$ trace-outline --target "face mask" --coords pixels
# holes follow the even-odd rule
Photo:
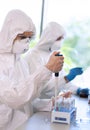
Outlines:
[[[29,38],[28,38],[21,40],[17,40],[14,42],[12,52],[15,54],[21,54],[26,52],[29,48],[29,42],[30,42]]]
[[[52,45],[51,50],[52,51],[59,50],[60,49],[62,45],[61,41],[57,41]]]

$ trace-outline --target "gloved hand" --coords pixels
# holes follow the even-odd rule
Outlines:
[[[80,96],[81,97],[88,97],[89,91],[89,89],[87,88],[78,88],[76,94]]]
[[[75,67],[77,68],[72,68],[69,73],[69,74],[64,77],[69,81],[73,80],[77,75],[81,75],[83,72],[82,68],[80,67]]]

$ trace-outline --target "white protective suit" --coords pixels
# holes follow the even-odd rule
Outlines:
[[[42,91],[43,87],[42,87],[45,82],[49,79],[52,73],[45,67],[41,67],[31,75],[30,74],[29,70],[28,65],[21,57],[18,57],[12,53],[13,40],[14,40],[17,35],[17,34],[21,34],[26,31],[33,31],[31,32],[35,33],[35,27],[31,19],[25,14],[22,11],[18,10],[14,10],[10,12],[9,12],[6,18],[1,31],[0,34],[0,130],[14,130],[28,119],[30,115],[30,102],[35,98],[39,96],[41,91]]]
[[[44,65],[47,61],[51,53],[51,50],[54,49],[54,48],[59,50],[61,46],[61,40],[57,41],[58,42],[60,42],[60,44],[57,45],[56,41],[56,39],[60,37],[64,37],[65,33],[65,31],[63,27],[57,23],[55,22],[50,22],[47,27],[46,27],[42,33],[39,41],[35,47],[30,51],[27,52],[25,56],[25,58],[29,65],[30,71],[32,73],[36,70],[37,70],[39,66]],[[55,84],[56,86],[55,76],[52,75],[51,79],[50,80],[46,85],[49,89],[44,89],[42,92],[40,97],[41,99],[38,99],[34,101],[34,108],[35,106],[37,110],[40,110],[45,111],[46,109],[45,105],[50,103],[47,103],[51,101],[46,99],[49,98],[50,98],[55,95]],[[76,92],[77,88],[74,84],[72,88],[70,83],[69,82],[66,88],[66,82],[64,78],[65,74],[65,72],[63,69],[61,72],[60,70],[58,81],[58,92],[59,92],[64,89],[69,88],[72,90],[70,91]],[[42,98],[44,100],[41,100]],[[37,104],[39,105],[36,105]]]
[[[81,87],[82,85],[82,88],[86,88],[84,87],[89,88],[90,88],[90,67],[89,67],[85,70],[84,70],[83,74],[78,77],[75,78],[73,82],[77,87],[78,83]]]

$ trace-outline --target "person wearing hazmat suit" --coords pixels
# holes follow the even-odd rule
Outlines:
[[[34,48],[31,49],[31,51],[28,51],[25,56],[25,59],[28,63],[30,67],[29,66],[31,74],[32,73],[36,70],[37,70],[39,66],[46,63],[50,55],[53,51],[54,50],[58,50],[60,49],[62,44],[61,41],[64,37],[65,35],[65,31],[63,27],[59,24],[55,22],[50,22],[43,31],[41,35],[40,39]],[[82,68],[80,67],[75,67],[77,68],[72,68],[69,73],[70,74],[66,74],[64,70],[60,71],[58,81],[58,94],[61,90],[66,89],[70,89],[71,93],[78,94],[80,93],[81,89],[77,86],[74,85],[70,83],[69,82],[73,80],[77,75],[81,75],[83,72]],[[46,111],[48,110],[49,102],[51,102],[47,99],[50,98],[55,95],[55,85],[56,85],[54,73],[51,78],[46,84],[47,85],[44,85],[48,87],[48,89],[45,88],[42,92],[40,96],[41,97],[36,100],[35,100],[33,104],[34,104],[35,109],[40,110],[40,107],[42,111]],[[45,106],[45,104],[47,106],[47,110]],[[39,104],[40,105],[35,105],[35,104]],[[33,54],[34,58],[32,56]],[[32,59],[32,63],[31,61]]]
[[[60,52],[53,52],[48,61],[32,74],[30,74],[29,68],[27,62],[23,59],[24,58],[20,55],[25,52],[29,49],[29,41],[33,36],[35,33],[35,27],[30,17],[26,15],[23,11],[19,10],[15,9],[17,10],[11,10],[7,15],[5,19],[4,23],[0,32],[0,130],[13,130],[17,129],[20,126],[29,118],[30,114],[30,102],[39,96],[42,90],[45,89],[45,82],[47,82],[50,78],[52,74],[61,70],[63,65],[64,59],[64,57],[56,57],[55,55],[59,53]]]

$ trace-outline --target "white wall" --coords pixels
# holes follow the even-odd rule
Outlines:
[[[41,4],[42,0],[4,0],[0,1],[0,31],[5,17],[8,12],[9,11],[13,9],[20,9],[26,13],[32,18],[34,22],[38,29],[40,26],[40,22],[41,18],[40,20],[41,16]]]
[[[72,20],[84,20],[89,18],[90,20],[90,0],[45,0],[46,2],[46,7],[47,5],[45,12],[44,25],[49,22],[52,21],[56,21],[62,24],[62,25],[65,24],[66,24]]]

